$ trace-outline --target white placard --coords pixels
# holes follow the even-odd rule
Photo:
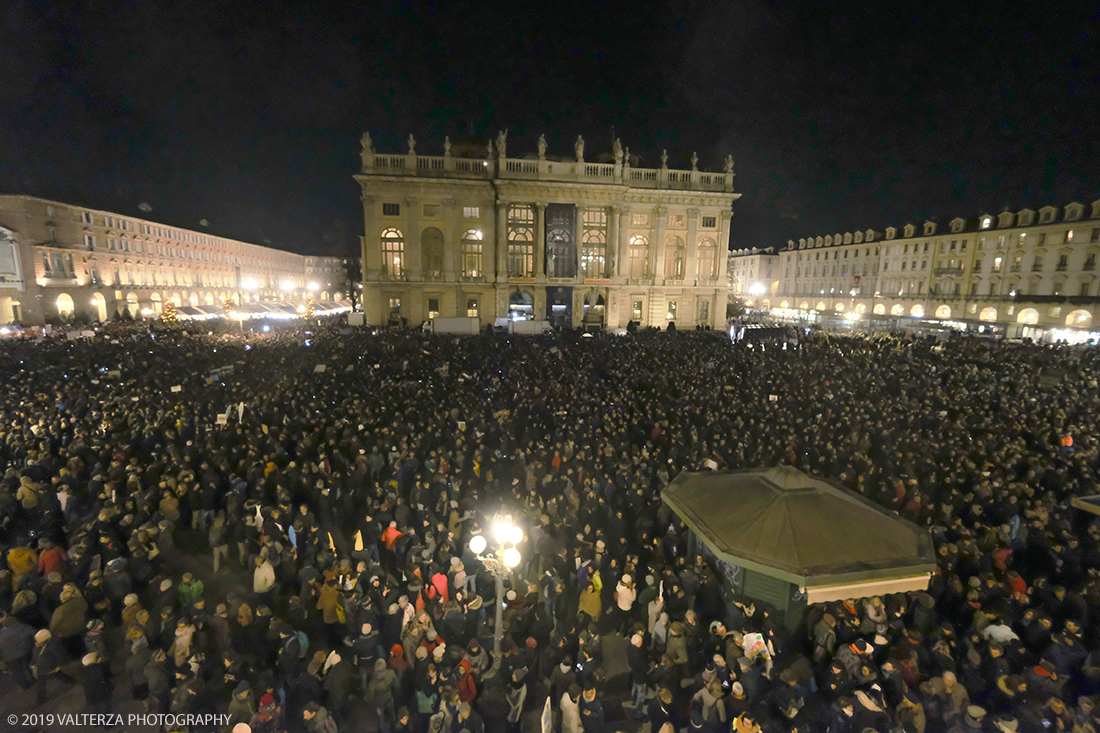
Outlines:
[[[177,393],[182,392],[182,387],[178,385],[172,387],[171,390],[172,393]]]
[[[216,425],[228,425],[228,414],[217,414]]]
[[[458,430],[463,432],[466,428],[466,422],[464,421],[459,421],[457,422]]]
[[[711,470],[717,470],[718,464],[714,460],[708,459],[705,463],[706,467]]]
[[[770,395],[769,396],[769,401],[773,402],[777,402],[779,396],[772,394]]]
[[[95,379],[91,380],[91,384],[96,385],[97,385],[101,382],[98,381],[100,380]]]
[[[327,366],[324,364],[319,364],[314,367],[314,372],[317,373],[322,373],[326,370]]]

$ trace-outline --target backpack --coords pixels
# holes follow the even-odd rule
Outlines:
[[[289,652],[293,642],[297,641],[299,645],[299,649],[297,655],[298,659],[304,659],[308,651],[308,637],[304,631],[296,631],[289,636],[283,647],[285,651]]]

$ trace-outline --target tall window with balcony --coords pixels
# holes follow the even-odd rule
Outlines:
[[[381,233],[383,271],[387,276],[395,278],[402,276],[404,264],[404,241],[402,232],[395,228],[387,228]]]
[[[509,207],[508,226],[508,273],[510,277],[521,277],[528,278],[534,276],[534,209],[529,205],[513,205]]]
[[[582,213],[582,237],[581,262],[582,278],[604,278],[606,273],[607,227],[607,212],[603,209],[588,209]]]
[[[632,279],[641,279],[645,278],[647,271],[647,259],[649,244],[648,239],[642,235],[636,235],[630,238],[629,254],[630,258],[629,267],[629,277]]]
[[[480,230],[470,229],[463,234],[461,244],[462,266],[462,276],[471,278],[482,277],[483,273],[483,235]]]
[[[680,237],[674,236],[669,238],[666,242],[665,263],[665,278],[668,280],[682,280],[684,275],[684,270],[685,256],[683,240]]]
[[[708,237],[704,237],[698,241],[697,256],[697,278],[701,281],[709,281],[715,278],[716,249],[714,240]]]

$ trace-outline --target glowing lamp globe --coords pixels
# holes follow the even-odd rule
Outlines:
[[[508,541],[516,545],[522,542],[524,537],[522,529],[517,526],[511,526],[509,534]]]
[[[503,561],[506,566],[510,568],[514,568],[519,565],[521,558],[519,551],[514,548],[507,549],[503,556]]]
[[[485,550],[487,542],[483,536],[478,535],[471,538],[469,545],[472,552],[476,555],[480,555]]]

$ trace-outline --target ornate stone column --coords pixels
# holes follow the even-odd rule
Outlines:
[[[665,236],[668,208],[664,206],[657,206],[652,210],[655,217],[654,230],[653,262],[650,263],[650,270],[653,274],[655,283],[663,283],[665,277],[664,266],[665,244]]]
[[[508,270],[508,241],[507,220],[510,202],[503,200],[496,200],[496,230],[494,239],[496,250],[496,281],[506,283],[511,273]]]
[[[578,203],[575,207],[576,214],[574,222],[575,262],[575,273],[574,277],[579,281],[583,281],[584,277],[581,266],[582,258],[583,217],[584,209]]]
[[[720,230],[719,239],[716,249],[716,257],[718,257],[718,286],[721,288],[726,286],[729,254],[729,238],[730,220],[732,217],[732,211],[726,210],[720,213]]]
[[[619,239],[615,244],[619,249],[619,256],[617,266],[617,274],[625,279],[629,277],[630,271],[630,251],[628,226],[630,221],[631,207],[628,206],[619,207],[615,215],[619,222],[617,232]]]
[[[606,259],[604,271],[604,276],[608,278],[615,277],[619,268],[618,260],[619,246],[619,206],[613,206],[608,209],[608,230],[605,249],[605,255]]]
[[[548,202],[540,201],[535,203],[535,226],[534,249],[534,258],[535,276],[538,282],[545,282],[546,278],[545,267],[545,257],[546,259],[545,246],[546,242],[545,235],[545,210]]]
[[[698,227],[700,210],[697,208],[689,208],[687,211],[687,235],[684,280],[694,282],[697,277],[697,231]]]
[[[382,263],[379,232],[377,218],[375,214],[376,200],[372,195],[363,194],[361,198],[363,207],[364,221],[364,235],[362,245],[363,276],[365,281],[379,281]]]
[[[458,230],[461,223],[455,197],[447,197],[443,199],[444,213],[444,231],[443,278],[445,282],[458,282],[459,276],[457,264],[459,259],[460,241],[460,234]]]
[[[419,216],[420,199],[411,196],[406,198],[406,220],[407,230],[405,234],[404,270],[408,281],[421,281],[423,267],[420,240]]]

